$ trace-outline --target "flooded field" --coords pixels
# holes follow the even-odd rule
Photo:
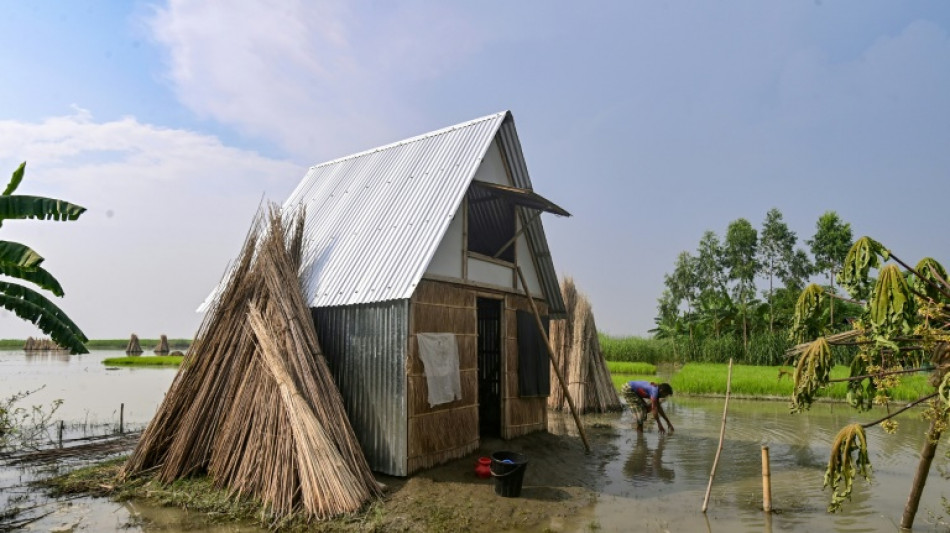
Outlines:
[[[97,350],[87,354],[75,355],[59,352],[39,352],[28,354],[22,351],[0,351],[0,396],[5,398],[15,393],[43,388],[25,400],[24,405],[48,405],[56,399],[64,401],[53,419],[66,422],[67,438],[82,436],[83,425],[90,434],[93,426],[118,425],[120,406],[124,403],[124,420],[129,428],[141,428],[151,419],[176,373],[177,368],[149,368],[107,367],[101,363],[106,358],[126,356],[122,350]]]
[[[579,512],[556,517],[536,530],[563,531],[819,531],[862,532],[895,531],[907,496],[926,424],[914,415],[903,416],[896,435],[887,435],[875,428],[868,432],[874,475],[871,485],[856,480],[853,500],[837,515],[825,513],[829,492],[820,488],[833,436],[846,423],[880,417],[880,412],[859,416],[842,404],[819,404],[807,415],[789,415],[785,402],[731,401],[723,451],[707,515],[700,510],[719,436],[723,400],[673,397],[666,408],[677,432],[662,437],[650,426],[644,434],[634,432],[629,412],[584,417],[594,450],[589,456],[582,453],[579,443],[553,451],[545,450],[545,440],[531,439],[486,443],[481,455],[500,446],[530,454],[522,498],[501,502],[491,489],[490,480],[474,480],[470,457],[424,473],[396,487],[393,497],[410,502],[448,493],[491,512],[502,503],[514,507],[572,504]],[[28,356],[21,352],[0,352],[0,394],[6,397],[15,392],[45,386],[27,404],[46,404],[58,398],[65,401],[54,419],[65,421],[70,437],[80,437],[96,426],[105,431],[117,424],[119,404],[124,402],[126,427],[141,427],[151,418],[177,370],[165,368],[107,369],[100,360],[122,352],[103,351],[81,356],[53,355]],[[195,526],[195,517],[181,510],[157,508],[140,502],[114,503],[104,499],[82,498],[51,504],[22,483],[48,473],[44,468],[0,467],[0,506],[40,505],[37,515],[50,513],[27,527],[36,531],[66,530],[103,531],[257,531],[253,526]],[[949,527],[940,498],[950,495],[950,485],[938,472],[950,469],[945,444],[940,445],[917,518],[915,531],[946,531]],[[774,514],[762,513],[761,446],[770,446]],[[576,435],[571,416],[552,412],[549,420],[552,434]],[[552,493],[572,501],[551,501]]]
[[[631,430],[630,414],[602,418],[602,424],[617,427],[616,437],[605,442],[615,454],[599,468],[604,480],[600,498],[583,519],[607,531],[618,531],[635,522],[650,531],[810,531],[873,532],[896,531],[910,487],[927,424],[914,414],[900,418],[900,427],[895,435],[886,435],[876,427],[868,431],[869,451],[873,467],[873,483],[856,480],[853,498],[838,515],[825,512],[831,493],[821,487],[833,437],[847,422],[875,420],[881,413],[858,415],[842,404],[819,404],[807,415],[790,415],[785,402],[731,401],[724,445],[706,517],[700,510],[718,443],[723,400],[676,398],[666,409],[677,431],[664,437],[649,431],[641,435]],[[949,468],[945,445],[940,445],[917,516],[915,531],[946,531],[950,526],[940,499],[950,495],[950,483],[938,473]],[[773,514],[762,513],[761,446],[770,446]]]

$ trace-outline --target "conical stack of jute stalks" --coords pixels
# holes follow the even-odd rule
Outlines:
[[[132,333],[125,352],[129,355],[138,355],[143,353],[138,336],[134,333]]]
[[[154,353],[157,355],[167,355],[169,352],[169,345],[166,334],[162,334],[160,338],[159,344],[154,348]]]
[[[566,278],[562,281],[561,288],[567,316],[565,319],[552,321],[550,339],[555,351],[555,362],[568,384],[568,388],[578,411],[582,413],[617,411],[623,408],[613,384],[602,353],[591,307],[587,297],[578,292],[572,278]],[[548,403],[549,407],[560,410],[566,406],[566,399],[561,388],[552,388]],[[552,381],[556,378],[552,368]]]
[[[277,520],[298,512],[317,520],[355,511],[381,493],[346,417],[341,397],[319,348],[310,312],[301,293],[298,276],[304,221],[302,211],[286,226],[277,208],[272,206],[266,221],[262,212],[256,217],[240,255],[225,281],[163,402],[122,471],[128,477],[154,468],[159,481],[168,482],[196,473],[207,472],[219,487],[228,487],[236,494],[251,494],[264,502],[267,512]]]

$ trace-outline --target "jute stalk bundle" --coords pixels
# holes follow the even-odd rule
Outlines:
[[[32,337],[28,337],[25,342],[24,347],[24,351],[61,351],[65,350],[49,338],[43,338],[35,339]]]
[[[578,292],[572,278],[565,278],[562,282],[562,296],[565,303],[567,318],[551,322],[551,339],[556,351],[556,364],[567,381],[569,391],[580,413],[617,411],[623,408],[613,384],[600,348],[598,335],[590,303],[584,295]],[[565,408],[565,397],[560,389],[552,388],[548,403],[549,407],[560,410]]]
[[[276,208],[271,208],[267,222],[261,212],[255,219],[239,257],[225,281],[162,404],[124,468],[124,475],[134,475],[154,468],[158,479],[166,483],[193,473],[207,472],[218,486],[229,487],[235,494],[252,494],[263,501],[271,515],[278,519],[297,512],[318,519],[355,511],[380,492],[346,416],[343,404],[320,350],[310,312],[301,293],[298,277],[302,245],[303,213],[286,226]]]
[[[154,352],[157,355],[167,355],[169,352],[169,346],[166,334],[162,334],[160,338],[159,344],[155,347]]]
[[[138,336],[133,333],[127,345],[126,352],[128,354],[139,354],[143,353]]]

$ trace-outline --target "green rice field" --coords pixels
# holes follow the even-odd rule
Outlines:
[[[613,385],[619,391],[623,384],[629,381],[656,381],[656,366],[650,363],[617,361],[607,361],[608,370],[610,371]]]
[[[732,394],[738,397],[763,398],[791,398],[793,388],[791,367],[771,367],[744,365],[733,365],[733,371],[731,387]],[[729,365],[705,363],[688,363],[669,380],[676,394],[701,395],[725,395]],[[911,401],[934,391],[927,381],[928,374],[902,376],[900,386],[890,391],[892,401]],[[833,383],[822,392],[821,396],[838,400],[845,400],[847,394],[846,383]],[[832,368],[830,379],[839,379],[849,377],[849,367],[839,365]]]

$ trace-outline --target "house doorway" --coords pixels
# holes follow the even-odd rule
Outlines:
[[[478,375],[479,427],[481,436],[501,436],[501,366],[502,342],[501,333],[502,301],[488,298],[477,298],[477,353]]]

